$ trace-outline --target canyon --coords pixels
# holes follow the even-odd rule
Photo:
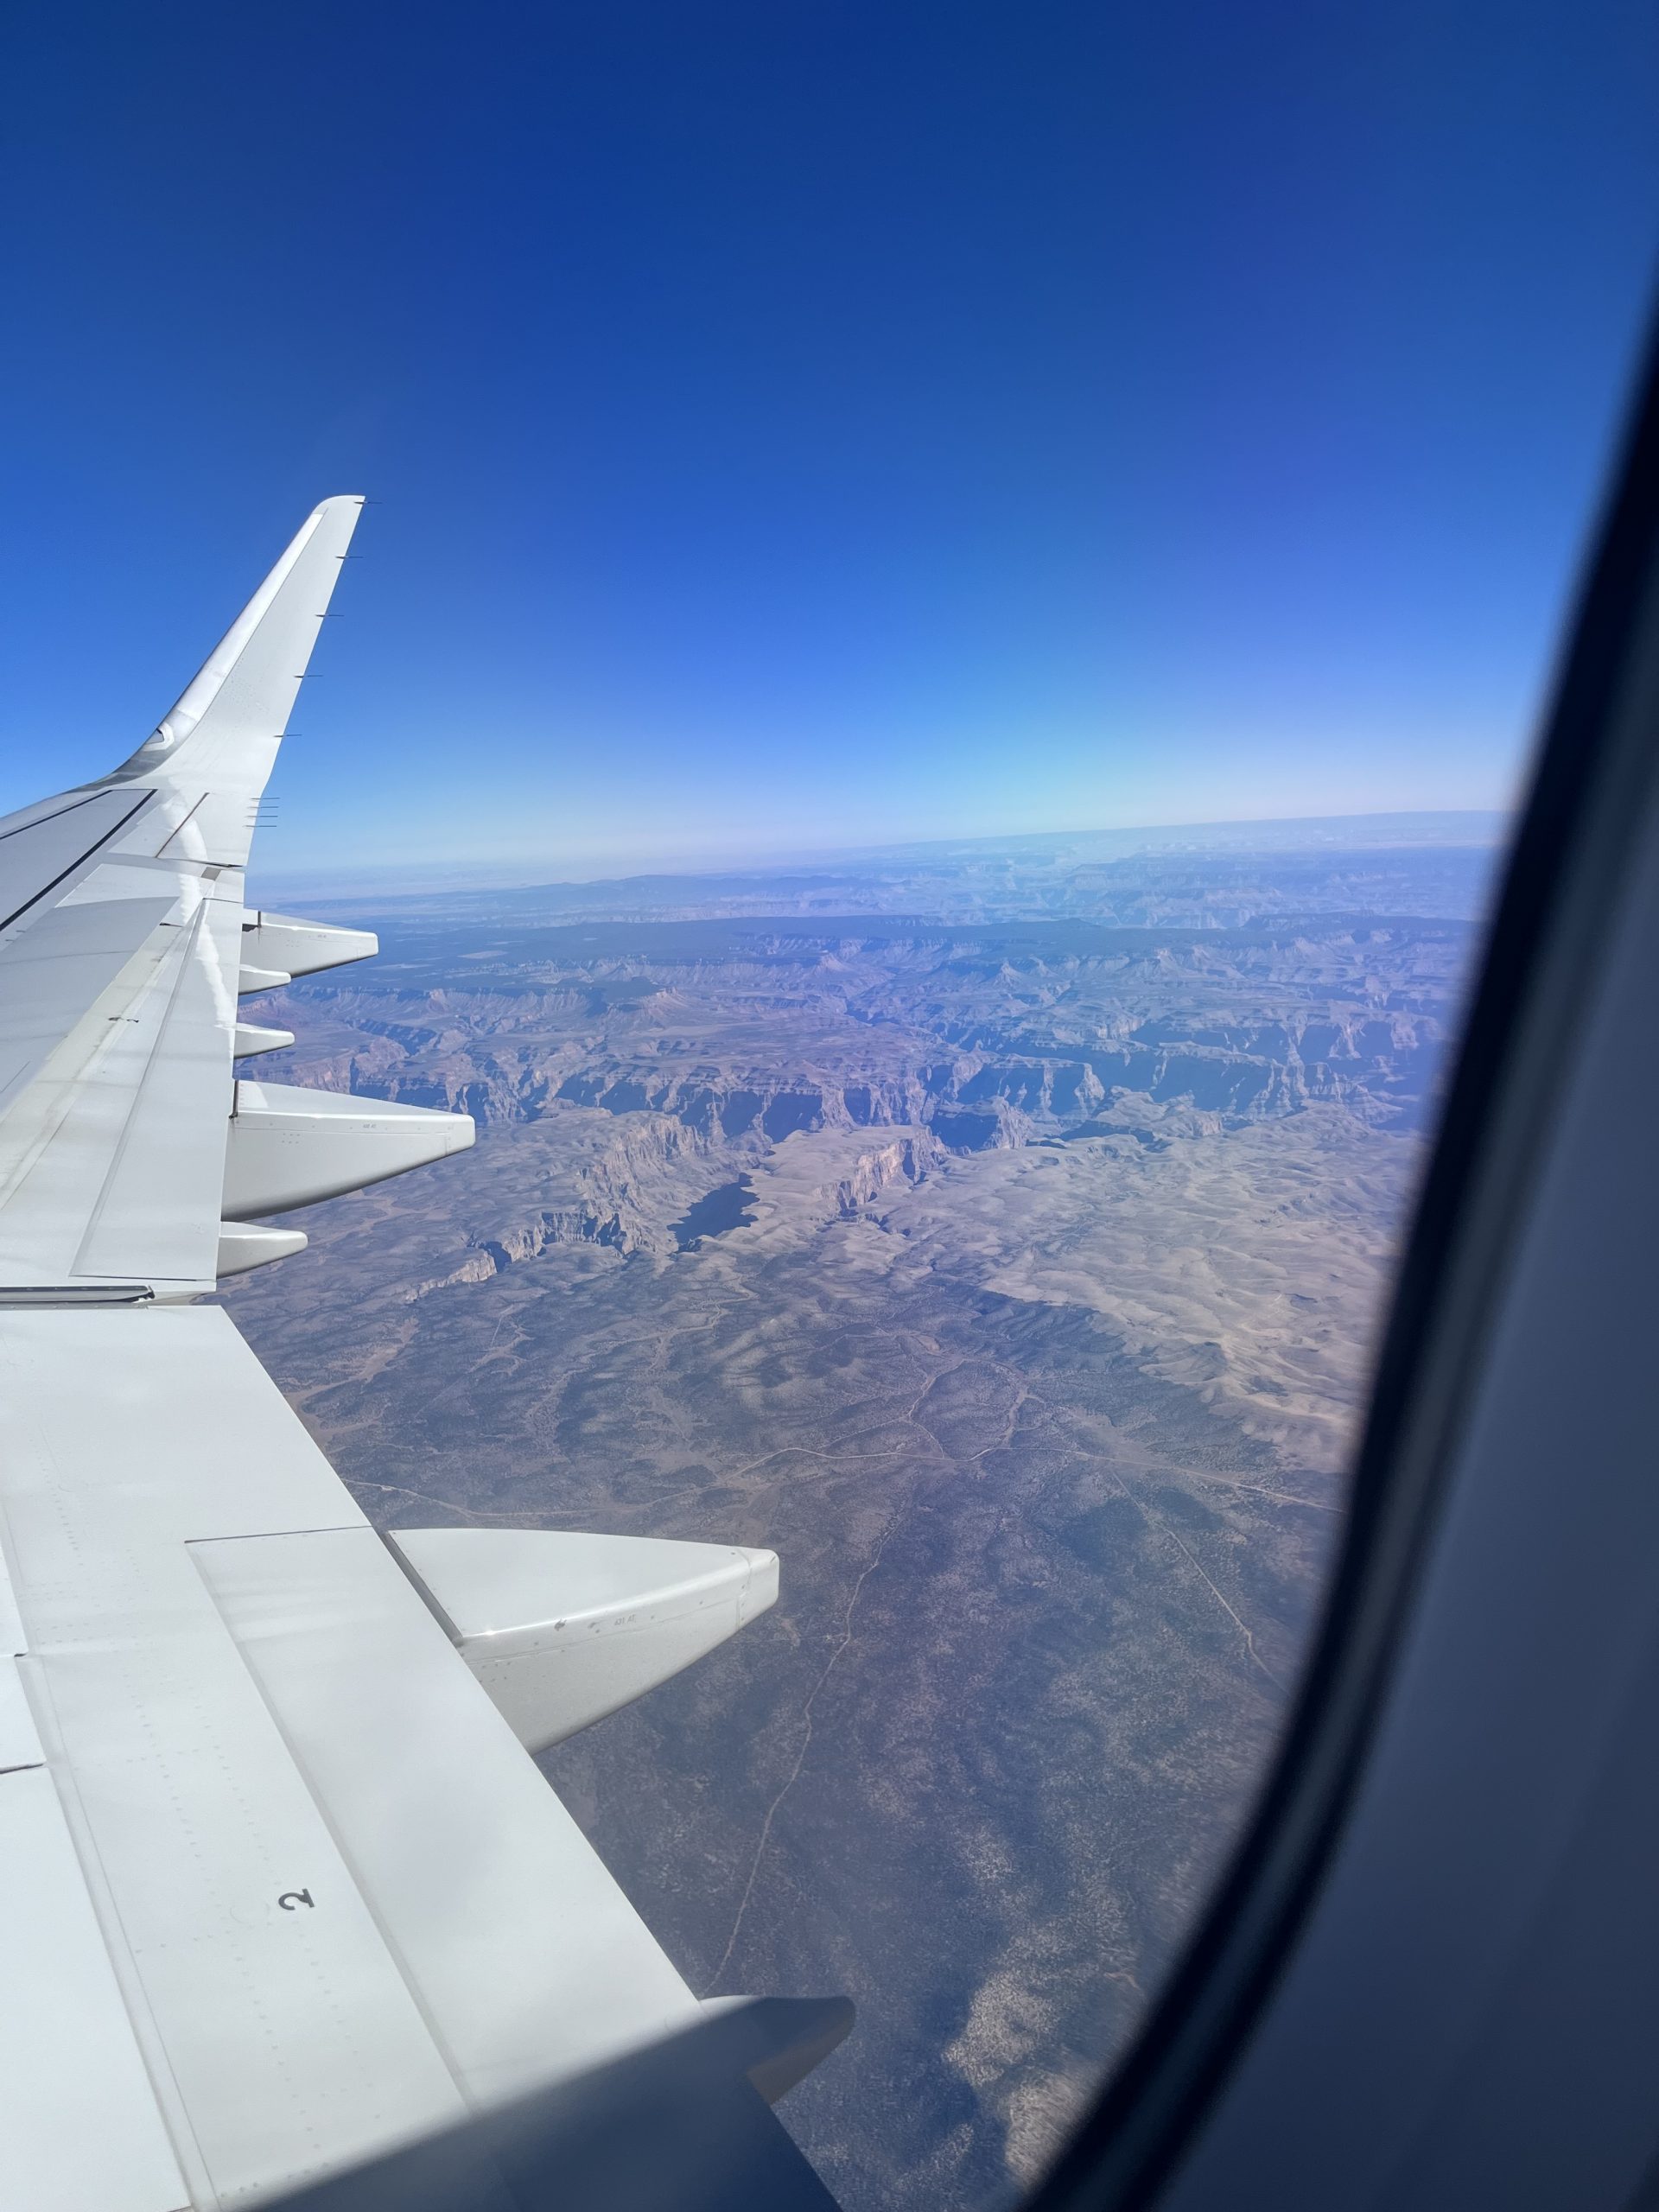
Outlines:
[[[1493,859],[1491,824],[1310,824],[1161,848],[1072,837],[904,851],[775,873],[335,901],[314,912],[378,928],[382,956],[248,1005],[296,1036],[259,1074],[471,1111],[481,1131],[471,1154],[293,1217],[311,1249],[226,1288],[226,1303],[380,1525],[564,1526],[771,1545],[784,1563],[779,1605],[703,1664],[547,1756],[543,1767],[697,1991],[851,1994],[855,2034],[780,2109],[844,2206],[1000,2206],[1035,2174],[1145,2011],[1243,1821],[1283,1726],[1341,1529],[1344,1479],[1379,1327],[1475,958]]]

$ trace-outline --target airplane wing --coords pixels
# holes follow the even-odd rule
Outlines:
[[[375,951],[373,938],[245,908],[243,876],[261,796],[363,503],[343,497],[320,505],[177,704],[122,768],[0,823],[0,2148],[6,2205],[25,2212],[199,2212],[284,2193],[554,2085],[605,2070],[707,2017],[528,1756],[664,1680],[774,1600],[778,1561],[766,1551],[550,1532],[374,1531],[211,1294],[220,1276],[297,1250],[303,1234],[262,1220],[470,1146],[468,1117],[234,1077],[232,1060],[291,1040],[238,1021],[238,995]],[[752,2078],[775,2094],[792,2069],[777,2050]]]

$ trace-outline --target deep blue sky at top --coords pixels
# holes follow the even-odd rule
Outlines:
[[[1096,0],[1096,4],[588,0],[588,5],[89,6],[22,0],[4,45],[6,592],[11,639],[0,735],[0,802],[10,805],[99,770],[145,734],[317,496],[343,489],[375,495],[282,766],[267,869],[493,859],[566,873],[923,836],[1501,802],[1511,788],[1627,382],[1659,238],[1659,54],[1646,6],[1529,0]]]

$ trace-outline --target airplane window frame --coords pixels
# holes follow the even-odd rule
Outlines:
[[[1609,496],[1573,607],[1526,802],[1492,913],[1481,969],[1393,1295],[1350,1491],[1349,1523],[1292,1719],[1249,1825],[1185,1950],[1133,2044],[1050,2173],[1026,2201],[1031,2212],[1136,2212],[1156,2202],[1211,2113],[1280,1984],[1343,1834],[1453,1475],[1452,1455],[1570,1054],[1560,1041],[1582,1020],[1583,976],[1593,974],[1639,849],[1643,804],[1659,771],[1625,693],[1642,685],[1659,711],[1659,324],[1651,329]]]

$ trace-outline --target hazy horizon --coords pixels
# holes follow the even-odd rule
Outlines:
[[[638,855],[638,864],[584,868],[569,858],[528,855],[489,863],[464,858],[290,868],[260,868],[256,852],[251,895],[385,896],[653,882],[677,880],[752,879],[798,871],[806,874],[926,856],[944,861],[953,855],[1072,846],[1089,849],[1089,858],[1105,861],[1161,851],[1233,849],[1265,852],[1326,849],[1351,851],[1433,846],[1491,847],[1503,842],[1513,814],[1509,809],[1382,809],[1355,814],[1276,816],[1046,830],[973,837],[920,836],[854,844],[743,851],[691,849],[677,854]]]

